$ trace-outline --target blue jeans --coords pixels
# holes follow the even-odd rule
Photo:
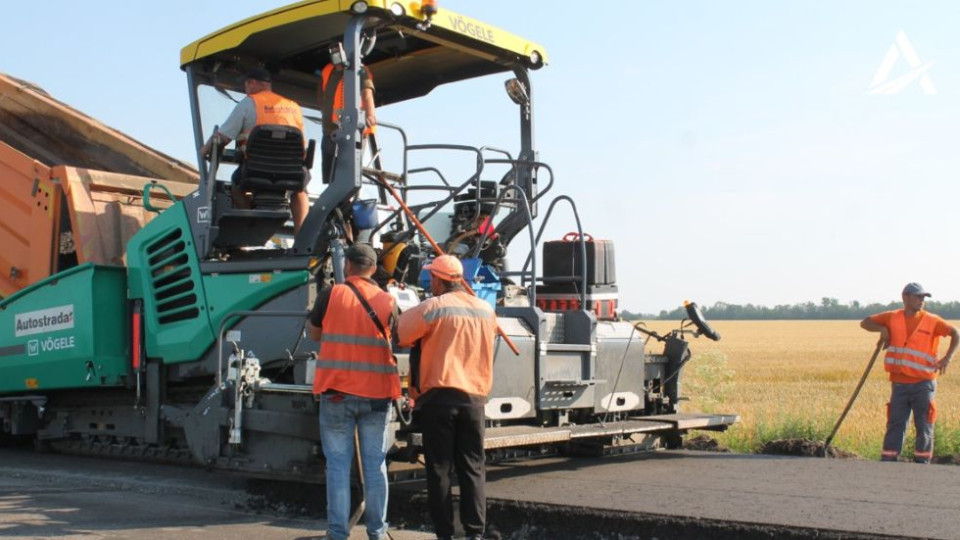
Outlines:
[[[350,533],[348,529],[351,499],[350,480],[352,464],[355,450],[354,433],[358,435],[364,482],[365,520],[368,535],[371,540],[379,540],[386,535],[387,528],[386,517],[388,496],[386,458],[388,440],[387,432],[390,415],[391,399],[372,399],[344,394],[322,394],[319,407],[319,422],[322,447],[326,460],[326,481],[328,536],[335,540],[346,540]]]

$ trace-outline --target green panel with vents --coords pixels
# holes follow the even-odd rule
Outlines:
[[[142,299],[144,307],[145,344],[147,357],[162,358],[166,364],[198,360],[215,339],[210,323],[197,255],[184,205],[180,202],[165,210],[139,231],[128,243],[128,267],[129,295],[131,299]]]

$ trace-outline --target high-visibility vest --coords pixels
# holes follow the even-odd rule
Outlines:
[[[495,312],[489,304],[465,292],[458,291],[446,293],[428,300],[404,313],[401,318],[406,317],[414,333],[421,335],[420,375],[418,387],[412,390],[416,394],[422,394],[434,388],[453,388],[472,395],[487,396],[492,388],[494,350],[497,324]],[[400,325],[405,326],[402,319]],[[401,334],[401,339],[407,338]]]
[[[927,380],[936,379],[938,374],[937,365],[938,361],[939,337],[934,334],[937,324],[937,318],[921,312],[920,320],[912,334],[907,335],[906,317],[903,310],[899,310],[891,317],[889,326],[890,340],[886,353],[884,365],[887,372],[900,374],[915,378]]]
[[[399,378],[390,343],[389,318],[393,310],[394,303],[393,296],[363,278],[352,276],[346,279],[355,286],[371,306],[386,331],[386,337],[381,333],[353,291],[344,284],[335,284],[332,289],[327,309],[321,324],[322,331],[313,387],[313,393],[318,394],[331,390],[373,399],[389,398],[394,399],[401,395]]]
[[[321,110],[324,114],[323,121],[324,133],[333,133],[339,125],[340,112],[344,106],[344,100],[343,69],[334,69],[334,65],[330,63],[325,66],[321,73],[321,104]],[[372,81],[372,76],[367,68],[363,66],[361,76],[361,85],[367,80]],[[332,87],[335,91],[327,91]]]
[[[271,91],[264,90],[248,96],[254,101],[256,113],[256,120],[255,125],[279,125],[295,127],[304,133],[303,121],[301,108],[297,103]],[[238,138],[242,141],[246,139],[250,130],[247,130]]]

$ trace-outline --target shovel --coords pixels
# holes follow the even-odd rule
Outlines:
[[[348,531],[352,530],[355,525],[359,522],[365,511],[365,496],[363,470],[363,466],[359,443],[358,434],[356,430],[354,432],[354,438],[355,454],[358,470],[361,499],[357,507],[351,516],[348,525]]]
[[[842,423],[859,394],[880,352],[884,348],[884,344],[882,338],[877,344],[876,348],[858,384],[841,415],[837,421],[832,431],[825,441],[821,457],[827,457],[829,448]]]

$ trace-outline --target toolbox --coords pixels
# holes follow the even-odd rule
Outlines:
[[[561,240],[548,241],[543,243],[543,259],[542,263],[544,283],[556,283],[565,278],[569,278],[569,282],[582,282],[577,277],[582,275],[583,263],[580,248],[580,235],[575,232],[567,233]],[[590,234],[584,234],[586,253],[586,277],[587,285],[608,285],[616,283],[615,259],[614,243],[610,240],[604,240],[594,239]]]

